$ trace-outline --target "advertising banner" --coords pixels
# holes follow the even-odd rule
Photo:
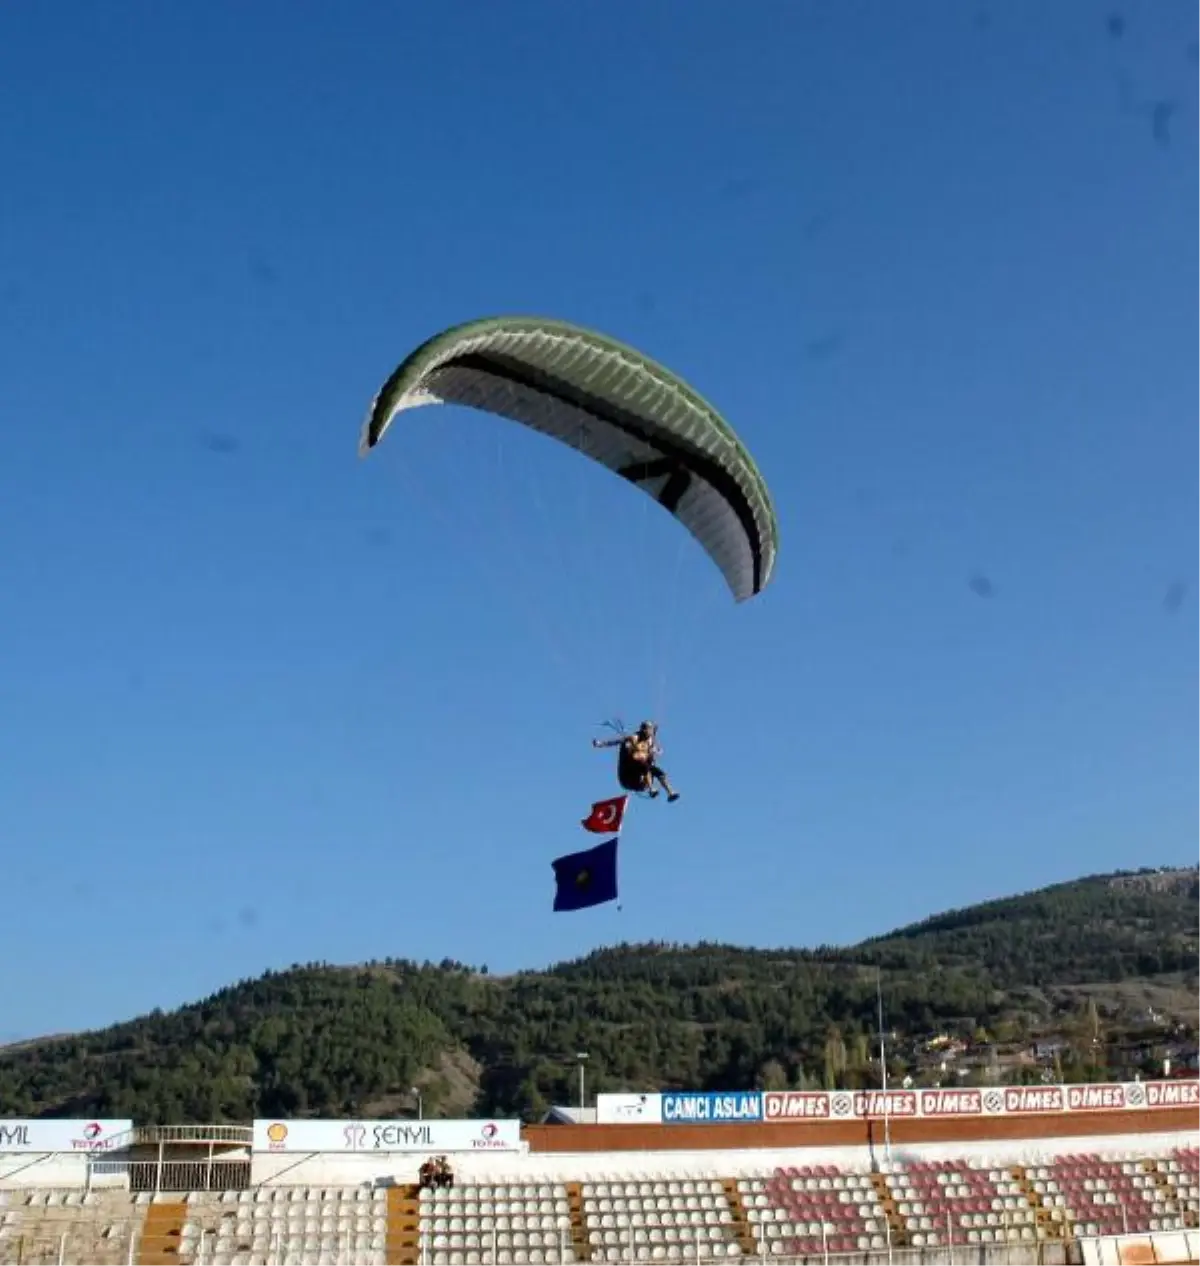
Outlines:
[[[0,1153],[102,1152],[129,1145],[133,1121],[125,1119],[88,1120],[84,1119],[54,1119],[40,1120],[0,1118]]]
[[[763,1120],[771,1122],[867,1118],[960,1118],[1177,1108],[1200,1107],[1200,1082],[1179,1080],[1142,1083],[1103,1083],[1063,1086],[1057,1085],[976,1087],[948,1087],[879,1091],[769,1091],[763,1094]]]
[[[365,1121],[341,1120],[279,1120],[255,1119],[253,1126],[253,1147],[256,1152],[279,1153],[312,1152],[396,1152],[441,1153],[491,1151],[517,1151],[521,1149],[520,1121],[414,1119]]]
[[[657,1093],[622,1093],[618,1094],[598,1094],[596,1104],[597,1124],[626,1124],[633,1123],[660,1124],[662,1120],[662,1095]]]
[[[1200,1080],[1171,1080],[1136,1083],[1125,1087],[1130,1107],[1159,1109],[1186,1107],[1193,1108],[1200,1107]]]
[[[762,1093],[755,1092],[685,1092],[663,1093],[661,1097],[661,1118],[664,1123],[699,1124],[758,1122],[762,1120]]]

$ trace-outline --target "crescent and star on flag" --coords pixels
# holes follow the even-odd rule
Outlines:
[[[585,830],[596,833],[619,833],[621,828],[629,796],[623,795],[594,803],[588,816],[581,823]]]
[[[591,833],[607,835],[608,839],[585,850],[555,859],[552,863],[556,879],[555,911],[576,911],[619,900],[617,881],[617,847],[629,796],[621,795],[592,803],[590,814],[581,821],[582,828]]]

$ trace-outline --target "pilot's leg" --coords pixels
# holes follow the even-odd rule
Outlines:
[[[650,779],[658,781],[666,792],[670,802],[676,801],[679,797],[679,793],[672,788],[665,771],[655,764],[652,764],[649,769]],[[652,790],[651,794],[656,796],[657,792]]]

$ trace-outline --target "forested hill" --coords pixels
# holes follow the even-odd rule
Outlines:
[[[353,967],[308,964],[233,985],[198,1003],[96,1031],[0,1049],[0,1114],[11,1116],[116,1116],[156,1122],[246,1120],[256,1116],[405,1115],[416,1106],[411,1087],[420,1086],[427,1115],[514,1114],[536,1119],[551,1102],[572,1101],[577,1051],[588,1052],[588,1090],[869,1084],[879,1075],[871,1065],[877,982],[881,981],[893,1076],[927,1081],[938,1073],[949,1039],[967,1081],[1039,1079],[1045,1071],[1072,1081],[1155,1071],[1163,1055],[1184,1056],[1195,1043],[1200,875],[1192,868],[1097,876],[948,913],[848,948],[753,950],[714,944],[622,944],[543,971],[499,977],[463,964],[386,960]],[[1033,1053],[1034,1038],[1053,1039]]]

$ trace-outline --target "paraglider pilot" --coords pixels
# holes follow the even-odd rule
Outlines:
[[[667,774],[655,761],[661,751],[656,739],[656,727],[653,721],[643,721],[635,733],[610,740],[593,739],[593,748],[619,747],[617,776],[622,789],[633,792],[643,792],[653,798],[658,796],[657,782],[666,792],[668,801],[675,802],[680,794],[671,787]]]

